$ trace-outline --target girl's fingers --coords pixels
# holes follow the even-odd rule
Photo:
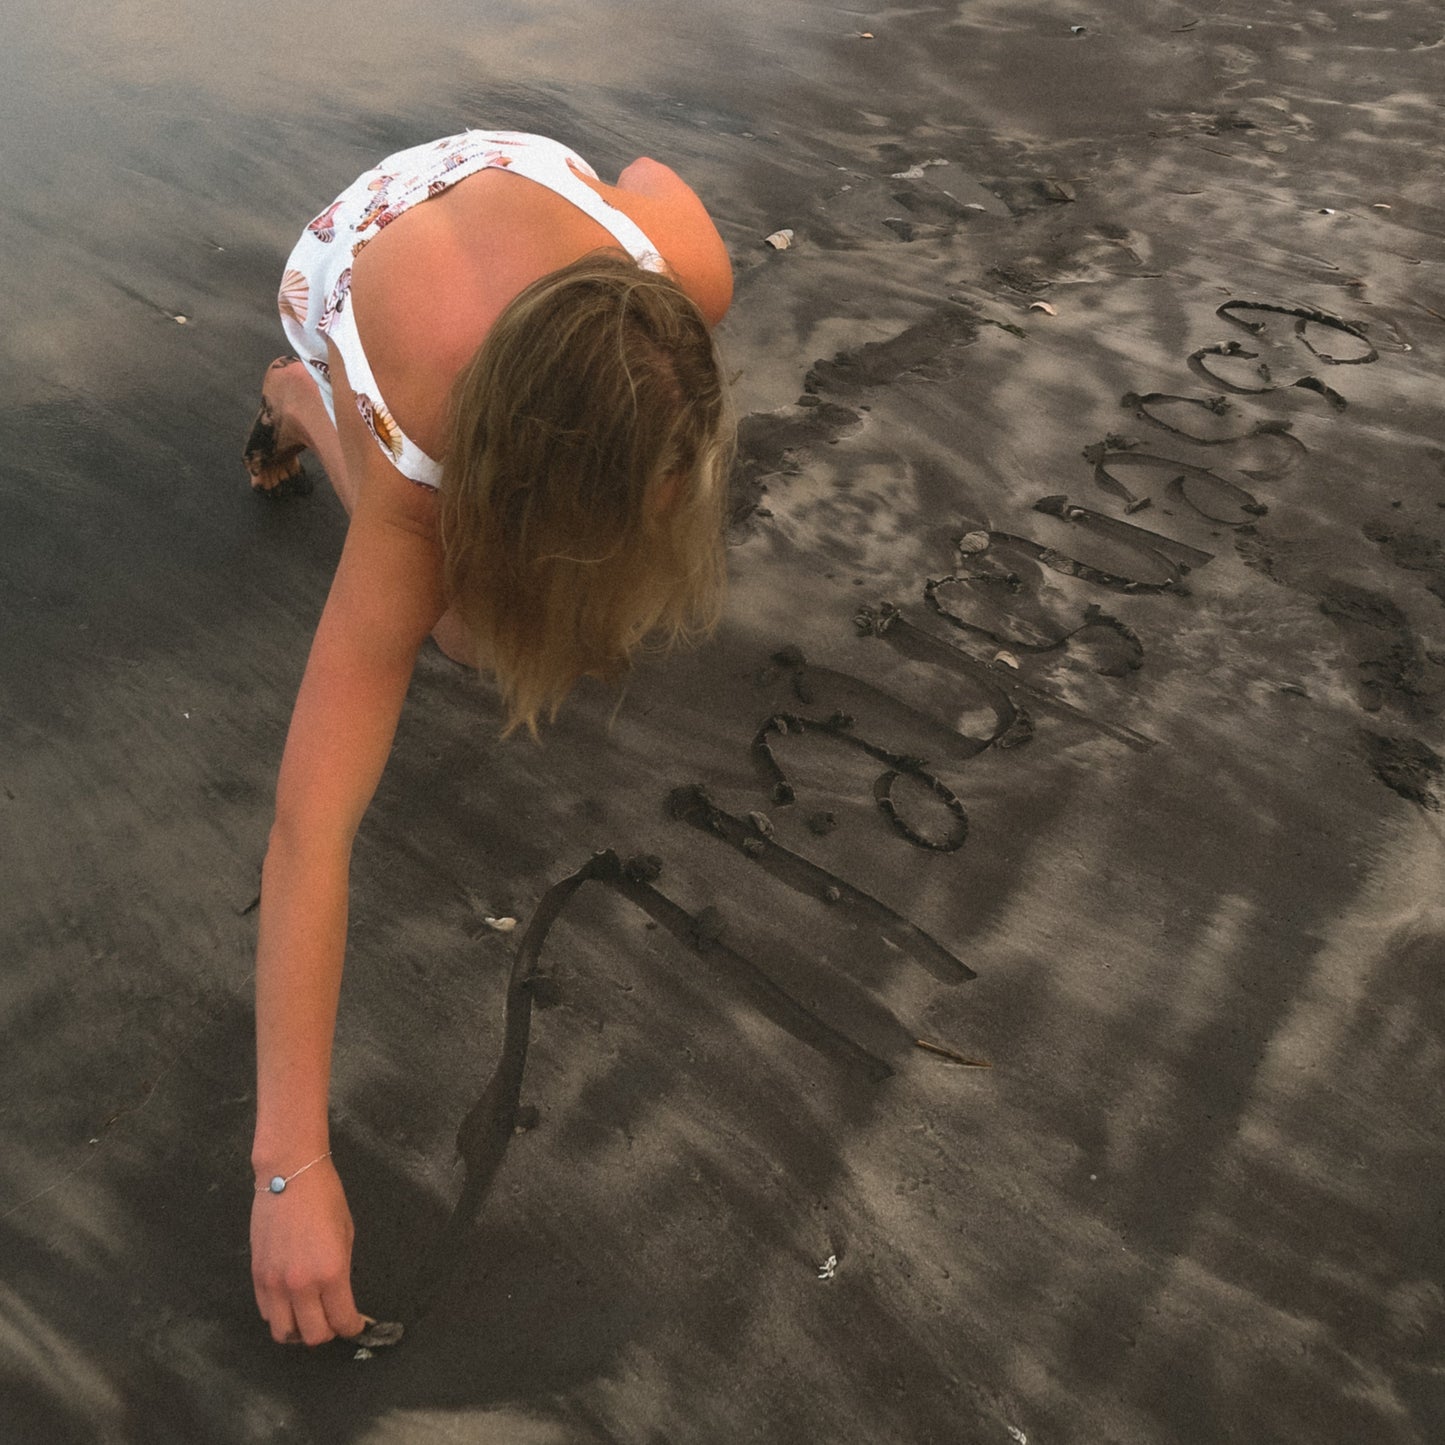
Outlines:
[[[319,1295],[313,1294],[299,1297],[292,1302],[299,1339],[304,1341],[307,1346],[312,1347],[322,1344],[335,1337],[336,1332],[331,1326]]]
[[[257,1294],[261,1313],[268,1323],[273,1340],[281,1344],[295,1344],[301,1342],[302,1337],[290,1304],[282,1295],[263,1297],[258,1289]]]
[[[375,1322],[357,1310],[349,1280],[345,1279],[334,1285],[322,1290],[321,1302],[330,1326],[335,1335],[345,1338],[355,1337]]]

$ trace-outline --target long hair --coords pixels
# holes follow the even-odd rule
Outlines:
[[[506,713],[505,732],[552,717],[574,683],[585,674],[616,681],[644,641],[667,646],[709,630],[720,613],[725,583],[723,525],[735,430],[716,351],[702,313],[673,279],[643,270],[623,253],[598,250],[530,285],[508,305],[456,382],[440,492],[440,525],[446,593],[499,682]]]

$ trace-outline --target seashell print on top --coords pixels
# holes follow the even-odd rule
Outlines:
[[[344,308],[346,299],[349,294],[352,272],[349,266],[338,278],[326,302],[317,327],[318,331],[324,334],[328,334],[337,316]]]
[[[358,393],[356,399],[358,410],[369,430],[395,460],[399,460],[402,452],[402,436],[399,427],[383,405],[377,403],[364,393]]]
[[[284,274],[278,294],[278,309],[283,317],[289,317],[304,327],[309,303],[309,284],[306,277],[297,269],[287,269]]]
[[[387,192],[380,195],[363,213],[351,228],[358,233],[373,229],[380,230],[407,210],[409,203],[405,196],[398,198]]]
[[[334,219],[343,202],[338,199],[322,213],[310,222],[306,229],[323,243],[329,243],[334,239],[335,233]]]

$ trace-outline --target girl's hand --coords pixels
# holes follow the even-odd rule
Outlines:
[[[354,1228],[341,1181],[330,1159],[324,1159],[288,1184],[279,1195],[263,1190],[255,1195],[250,1230],[253,1281],[258,1307],[276,1342],[317,1346],[334,1338],[358,1335],[368,1323],[356,1308],[349,1279]]]

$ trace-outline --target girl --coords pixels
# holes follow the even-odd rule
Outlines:
[[[257,972],[258,1077],[251,1249],[256,1301],[277,1342],[316,1344],[363,1330],[349,1282],[353,1224],[327,1142],[330,1054],[343,964],[351,842],[384,767],[418,650],[430,634],[448,655],[496,673],[510,730],[551,715],[580,675],[616,678],[643,637],[677,640],[716,620],[724,581],[722,527],[733,434],[710,330],[729,308],[733,277],[724,245],[696,194],[668,167],[643,157],[608,186],[568,148],[537,135],[471,132],[389,156],[310,223],[287,264],[278,300],[294,356],[272,363],[245,458],[255,488],[274,494],[305,484],[299,454],[314,450],[351,518],[343,551],[310,653],[285,745],[262,883]]]

